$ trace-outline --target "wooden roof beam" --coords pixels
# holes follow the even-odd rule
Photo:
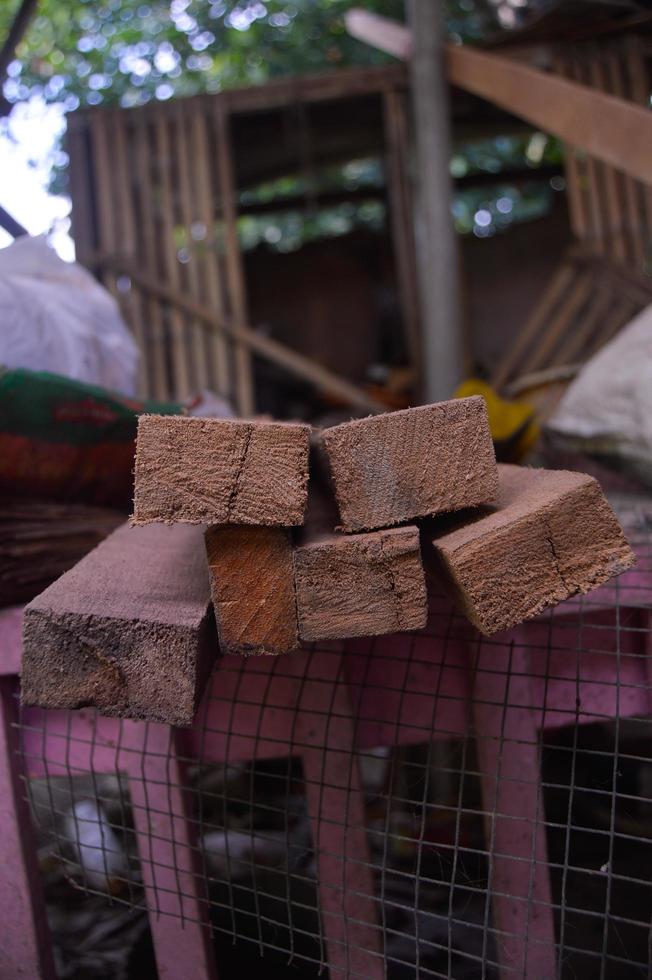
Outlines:
[[[447,75],[451,84],[490,101],[571,145],[647,184],[652,179],[652,115],[649,110],[631,102],[523,64],[510,58],[464,46],[448,44],[446,48]],[[347,30],[355,37],[405,60],[411,58],[412,38],[409,27],[356,8],[346,15]]]

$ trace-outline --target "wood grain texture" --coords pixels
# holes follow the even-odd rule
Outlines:
[[[195,418],[151,415],[139,417],[135,468],[134,525],[156,521],[213,524],[239,524],[289,526],[303,524],[307,495],[310,426],[286,423]]]
[[[223,653],[250,655],[276,655],[290,652],[298,646],[298,637],[291,536],[285,528],[226,525],[208,528],[205,539],[220,648]]]
[[[455,597],[462,611],[481,632],[489,634],[509,628],[578,593],[586,593],[630,567],[636,561],[618,523],[596,480],[585,474],[562,471],[550,471],[499,465],[500,493],[496,506],[484,509],[475,517],[466,514],[466,523],[436,533],[432,538],[437,571]],[[460,519],[451,518],[451,524],[460,524]]]
[[[294,554],[296,595],[300,638],[306,641],[376,635],[424,628],[427,617],[427,601],[418,530],[414,526],[356,535],[333,535],[296,549]]]
[[[350,422],[325,430],[322,435],[325,451],[328,457],[343,530],[358,531],[381,528],[436,514],[491,502],[495,499],[498,483],[496,463],[485,403],[481,397],[475,396],[400,411]]]
[[[131,528],[125,524],[26,607],[23,639],[22,702],[52,708],[96,707],[104,714],[185,726],[192,724],[194,712],[218,650],[202,536],[203,528],[186,526]]]

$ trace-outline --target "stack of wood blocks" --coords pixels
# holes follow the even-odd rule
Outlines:
[[[508,628],[573,595],[589,591],[629,567],[635,559],[597,482],[586,475],[496,465],[484,400],[471,397],[353,421],[316,433],[303,424],[153,416],[141,416],[138,433],[133,527],[123,527],[26,608],[23,701],[55,707],[96,706],[107,713],[189,725],[219,644],[222,653],[282,655],[308,642],[422,629],[427,619],[426,565],[478,630],[487,634]]]

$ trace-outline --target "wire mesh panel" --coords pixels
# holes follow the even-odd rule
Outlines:
[[[619,513],[638,556],[637,568],[585,598],[570,601],[542,618],[491,639],[478,636],[441,596],[432,595],[430,627],[421,633],[314,646],[286,658],[221,658],[193,730],[98,717],[93,711],[63,712],[24,709],[20,729],[24,764],[62,976],[82,976],[94,949],[104,950],[103,969],[112,960],[105,946],[112,931],[129,951],[110,976],[235,976],[245,968],[271,976],[430,977],[643,977],[649,975],[652,904],[652,744],[650,738],[649,607],[652,576],[649,504],[629,498]],[[84,912],[88,940],[75,952],[66,901]]]

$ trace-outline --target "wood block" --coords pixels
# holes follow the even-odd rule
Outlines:
[[[307,495],[310,426],[301,424],[149,415],[139,417],[135,468],[134,525],[156,521],[201,523],[293,526],[303,524]]]
[[[295,583],[300,638],[307,641],[374,635],[420,629],[427,624],[427,600],[418,529],[413,526],[348,536],[335,534],[294,549]]]
[[[22,702],[50,708],[78,708],[92,705],[107,715],[157,721],[179,726],[189,726],[218,650],[201,527],[152,525],[141,529],[122,526],[25,608],[22,672]]]
[[[329,460],[343,531],[357,531],[385,527],[433,515],[491,502],[497,494],[497,470],[485,403],[481,397],[475,396],[395,412],[345,423],[325,430],[321,436]]]
[[[588,592],[630,567],[635,558],[597,481],[588,475],[564,471],[552,471],[499,465],[500,490],[497,506],[483,509],[477,516],[465,514],[467,523],[436,533],[432,539],[438,567],[463,612],[482,633],[491,634],[511,627],[576,594]]]
[[[276,655],[293,651],[299,644],[297,625],[291,534],[284,528],[226,525],[208,528],[205,538],[220,647],[222,652],[249,655]]]

